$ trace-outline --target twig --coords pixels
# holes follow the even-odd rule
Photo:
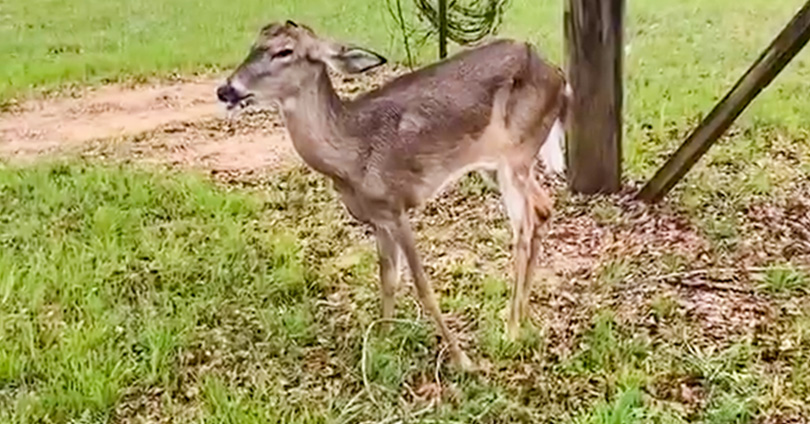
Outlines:
[[[692,288],[703,288],[717,290],[730,291],[744,293],[751,293],[753,290],[726,284],[712,284],[704,281],[698,282],[689,282],[683,280],[699,276],[703,276],[712,273],[725,273],[742,274],[759,273],[774,270],[786,270],[790,268],[782,267],[744,267],[742,268],[707,268],[678,272],[651,277],[647,280],[654,281],[659,281],[678,280],[674,282],[680,285]],[[802,271],[809,272],[804,267],[796,267]],[[717,281],[717,279],[712,280]]]
[[[748,273],[759,272],[763,272],[774,268],[756,267],[749,268],[708,268],[677,272],[673,273],[655,276],[650,279],[653,281],[667,280],[677,278],[682,279],[705,275],[713,272],[722,273],[739,273],[744,272]]]
[[[753,289],[744,288],[728,284],[710,283],[704,281],[696,282],[689,282],[682,280],[677,280],[679,281],[669,283],[671,284],[675,284],[686,287],[696,289],[717,290],[734,292],[748,294],[755,292]]]
[[[401,5],[401,0],[396,0],[397,12],[397,17],[400,24],[400,28],[402,32],[404,46],[408,63],[408,67],[412,72],[414,64],[409,44],[409,36],[407,33],[406,27]]]
[[[442,361],[442,356],[446,349],[447,345],[443,345],[438,354],[437,357],[435,372],[435,381],[440,390],[441,390],[442,384],[441,386],[440,373],[440,368]]]
[[[804,272],[810,272],[810,269],[802,266],[782,267],[777,267],[772,266],[768,267],[755,267],[721,268],[706,268],[693,270],[661,275],[653,277],[653,281],[657,281],[679,277],[682,278],[688,278],[696,276],[708,274],[712,272],[725,273],[757,273],[775,270],[785,270],[798,269]]]

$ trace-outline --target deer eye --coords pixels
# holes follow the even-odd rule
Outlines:
[[[274,59],[281,58],[290,56],[293,52],[291,49],[286,49],[279,51],[272,55],[273,60]]]

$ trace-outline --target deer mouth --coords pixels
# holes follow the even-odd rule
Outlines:
[[[248,94],[236,100],[226,102],[226,109],[230,111],[234,109],[243,109],[255,103],[255,96],[252,94]]]
[[[226,105],[227,110],[231,110],[237,108],[243,108],[253,103],[254,99],[254,95],[251,93],[245,93],[240,90],[235,89],[231,84],[227,84],[220,86],[217,90],[217,98]]]

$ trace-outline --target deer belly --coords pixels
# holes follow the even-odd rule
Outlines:
[[[454,169],[448,172],[442,173],[444,175],[437,175],[429,185],[430,187],[425,196],[425,200],[442,194],[447,188],[455,183],[469,173],[475,171],[482,170],[493,171],[497,169],[497,162],[482,161],[473,163],[465,164]]]

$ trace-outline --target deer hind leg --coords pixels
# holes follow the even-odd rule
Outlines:
[[[516,339],[519,333],[521,322],[526,312],[533,270],[539,248],[538,228],[551,214],[551,201],[534,178],[532,167],[516,168],[507,165],[499,167],[498,176],[498,181],[501,187],[502,199],[511,223],[513,232],[513,247],[514,277],[510,303],[508,319],[506,324],[507,336],[512,340]]]
[[[473,370],[473,364],[467,356],[461,349],[457,337],[450,330],[443,317],[435,295],[428,281],[416,248],[414,238],[406,215],[401,214],[390,225],[391,234],[403,253],[410,269],[420,300],[428,314],[430,314],[436,323],[443,338],[447,344],[449,352],[454,362],[463,369],[469,371]]]
[[[524,294],[520,307],[520,314],[521,318],[526,316],[528,312],[528,303],[533,274],[540,248],[540,230],[545,223],[549,220],[553,211],[553,202],[546,192],[536,179],[533,170],[528,179],[528,192],[529,210],[534,221],[531,236],[531,242],[529,256],[526,266],[526,274]]]

